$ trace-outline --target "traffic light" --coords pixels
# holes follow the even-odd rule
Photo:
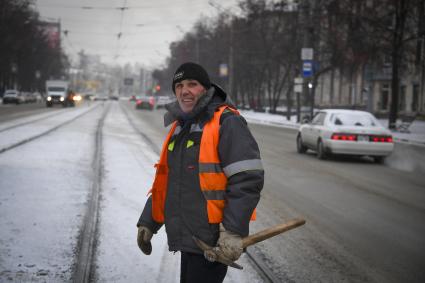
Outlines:
[[[156,85],[155,88],[156,92],[159,92],[161,88],[160,85]]]

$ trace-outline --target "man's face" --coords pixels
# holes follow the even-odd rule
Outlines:
[[[192,111],[195,105],[199,99],[206,91],[203,85],[201,85],[197,80],[187,79],[182,81],[175,84],[175,91],[176,97],[181,109],[184,113],[188,113]]]

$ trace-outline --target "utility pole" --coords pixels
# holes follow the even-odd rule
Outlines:
[[[226,14],[230,15],[230,24],[229,29],[230,27],[229,44],[228,66],[228,93],[232,96],[237,94],[233,94],[234,74],[234,46],[233,42],[235,41],[233,40],[234,34],[234,29],[233,27],[235,16],[234,14],[228,11],[225,11],[222,6],[218,4],[213,1],[209,1],[208,4],[219,11]],[[237,99],[235,99],[236,101],[235,102],[237,103]]]
[[[229,86],[229,90],[228,90],[230,95],[234,95],[233,92],[233,86],[234,66],[234,58],[233,54],[234,50],[233,45],[233,15],[232,18],[230,25],[230,29],[229,52],[229,76],[228,80]],[[237,103],[237,101],[234,102]]]
[[[392,68],[391,91],[391,100],[389,116],[389,120],[388,129],[396,129],[396,124],[398,116],[399,105],[400,79],[400,71],[399,69],[401,62],[403,50],[403,39],[407,12],[408,6],[403,0],[395,1],[394,20],[394,30],[392,36]]]
[[[199,48],[199,38],[196,34],[195,44],[197,45],[195,46],[196,52],[196,62],[199,63],[200,63],[200,59]]]
[[[425,4],[422,0],[419,4],[418,13],[418,33],[419,37],[417,45],[417,64],[420,69],[420,88],[419,95],[418,104],[417,110],[421,112],[424,110],[425,80],[425,18],[424,20],[425,12]]]
[[[314,73],[313,49],[312,36],[312,21],[310,13],[310,0],[303,0],[301,5],[300,14],[300,24],[304,32],[303,35],[301,55],[302,65],[302,76],[306,79],[304,83],[303,92],[303,96],[307,98],[306,100],[310,102],[310,120],[313,116],[314,112],[314,90],[315,86]]]

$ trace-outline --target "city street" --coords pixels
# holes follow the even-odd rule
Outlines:
[[[259,144],[266,172],[265,184],[258,211],[258,220],[252,223],[253,232],[295,217],[304,217],[307,222],[305,226],[260,244],[253,248],[252,252],[259,257],[263,258],[278,279],[285,282],[421,282],[425,277],[425,273],[422,267],[425,259],[425,241],[422,236],[425,232],[425,178],[422,171],[413,170],[417,161],[424,165],[425,147],[396,144],[396,150],[383,166],[375,163],[368,159],[335,157],[324,161],[318,160],[313,152],[301,155],[296,152],[295,137],[297,131],[251,123],[250,127]],[[140,117],[141,129],[148,131],[147,135],[159,145],[162,138],[155,129],[163,129],[162,120],[158,112],[140,111],[135,113]]]
[[[69,109],[54,108],[17,118],[16,110],[13,118],[0,123],[1,150],[0,161],[0,281],[25,282],[65,282],[86,276],[82,270],[89,270],[91,280],[95,282],[179,282],[179,255],[168,252],[164,228],[153,238],[153,254],[148,257],[139,252],[136,243],[136,223],[151,185],[159,149],[166,131],[162,120],[163,110],[136,110],[132,102],[123,101],[98,102]],[[238,262],[245,270],[230,269],[226,282],[423,282],[425,275],[422,266],[425,259],[424,221],[425,217],[425,179],[420,171],[395,169],[390,162],[397,162],[397,151],[411,152],[409,156],[424,155],[424,148],[396,144],[395,156],[382,165],[373,163],[370,159],[334,157],[329,160],[318,160],[313,152],[301,155],[296,152],[295,130],[249,123],[250,127],[259,144],[266,173],[265,185],[259,205],[257,220],[251,224],[251,234],[294,218],[304,218],[308,222],[303,226],[249,248],[247,253]],[[83,243],[91,224],[93,238],[87,252]],[[0,110],[7,118],[11,115],[2,111],[10,106],[2,106]]]
[[[296,283],[425,283],[425,0],[344,1],[312,0],[143,0],[1,0],[0,11],[0,282],[73,283],[281,282]]]

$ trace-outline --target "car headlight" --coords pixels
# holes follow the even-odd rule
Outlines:
[[[49,95],[47,98],[47,101],[51,101],[52,99]]]
[[[60,101],[63,102],[64,101],[64,97],[60,97]]]

